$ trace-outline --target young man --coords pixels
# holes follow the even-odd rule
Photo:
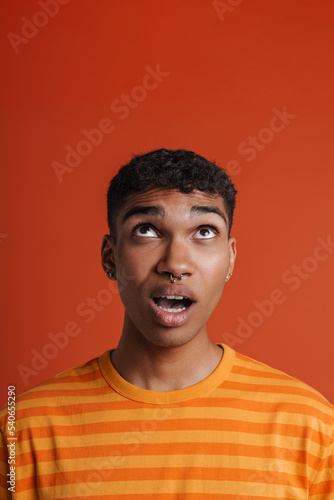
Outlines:
[[[209,499],[295,499],[334,500],[334,452],[333,435],[334,409],[317,391],[285,374],[237,353],[226,345],[217,345],[209,339],[206,324],[220,298],[226,282],[232,276],[236,255],[236,239],[230,236],[236,191],[226,173],[217,166],[192,152],[181,150],[173,151],[161,149],[134,158],[112,179],[108,193],[108,219],[110,234],[104,236],[102,244],[102,266],[108,278],[119,281],[119,291],[125,310],[123,330],[117,347],[82,365],[66,371],[21,395],[16,408],[16,475],[14,499],[127,499],[190,500]],[[5,452],[1,498],[8,498],[9,464]],[[9,450],[8,422],[3,411],[1,430],[5,437],[4,448]]]

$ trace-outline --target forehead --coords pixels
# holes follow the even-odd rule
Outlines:
[[[166,212],[170,211],[176,208],[184,212],[189,212],[193,206],[214,206],[219,208],[225,215],[227,220],[227,215],[224,202],[222,198],[219,194],[211,194],[196,190],[195,190],[190,193],[184,193],[174,189],[168,189],[159,187],[129,195],[119,213],[121,217],[130,210],[135,207],[146,206],[160,206],[164,208]]]
[[[169,189],[158,187],[160,188],[154,188],[129,195],[126,200],[120,211],[123,212],[134,206],[151,204],[160,205],[173,205],[173,203],[179,205],[191,206],[199,202],[204,202],[209,205],[216,205],[225,210],[225,206],[222,197],[218,194],[213,194],[205,193],[202,191],[195,190],[190,193],[183,193],[175,189]]]

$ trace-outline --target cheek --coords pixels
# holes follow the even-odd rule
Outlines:
[[[209,253],[200,259],[200,267],[207,273],[213,276],[219,275],[222,276],[225,272],[227,273],[229,267],[229,263],[230,258],[229,251],[224,249],[220,251]]]
[[[134,278],[133,283],[137,286],[139,286],[146,281],[147,277],[151,274],[155,267],[154,262],[147,254],[133,253],[127,260],[125,268],[129,270],[128,271]]]
[[[115,253],[115,261],[117,269],[122,269],[129,274],[133,276],[138,276],[145,273],[150,267],[150,256],[147,252],[143,252],[140,247],[136,247],[124,245],[120,245],[118,249],[117,253]]]
[[[121,283],[121,288],[119,285],[119,294],[123,303],[130,304],[137,303],[141,295],[145,295],[145,285],[147,277],[152,272],[152,263],[147,254],[143,255],[143,252],[138,251],[137,248],[125,248],[120,246],[118,251],[115,255],[115,261],[118,275],[119,275]],[[125,279],[121,280],[123,276]]]
[[[225,285],[225,279],[228,272],[229,266],[229,253],[224,251],[223,255],[220,253],[216,255],[211,255],[201,260],[201,272],[203,279],[207,282],[208,286],[211,291],[211,295],[215,297],[220,297]]]

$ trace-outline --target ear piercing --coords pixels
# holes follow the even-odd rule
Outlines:
[[[229,272],[227,276],[226,277],[225,281],[227,281],[231,278],[232,274],[232,273]]]
[[[115,271],[109,271],[111,272],[105,271],[106,275],[111,279],[116,279],[116,276]]]
[[[170,277],[171,283],[175,283],[176,281],[176,280],[172,273],[170,273]],[[183,278],[183,274],[179,274],[181,275],[176,279],[182,280]]]

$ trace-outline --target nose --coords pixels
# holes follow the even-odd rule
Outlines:
[[[167,243],[163,250],[156,267],[156,271],[160,274],[171,274],[175,277],[184,276],[191,276],[194,272],[194,265],[191,256],[191,249],[187,247],[186,242],[174,239]]]

